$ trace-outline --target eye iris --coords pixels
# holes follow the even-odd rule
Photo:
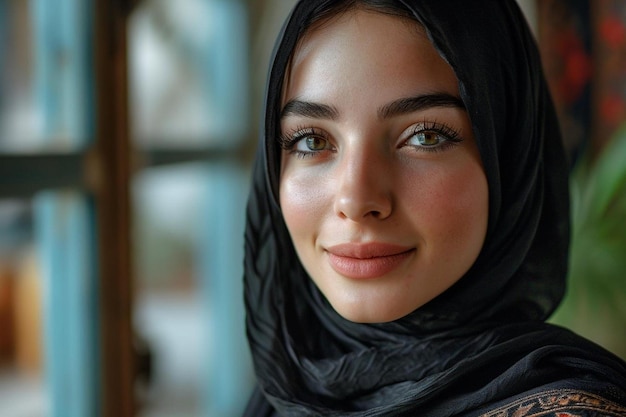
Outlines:
[[[321,150],[325,149],[326,143],[327,142],[323,139],[318,137],[310,137],[306,138],[306,144],[309,150]]]
[[[429,146],[437,145],[439,142],[438,134],[433,132],[423,132],[419,134],[418,135],[418,140],[420,144],[420,145]]]

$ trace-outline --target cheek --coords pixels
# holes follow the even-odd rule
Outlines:
[[[486,232],[488,215],[488,191],[486,178],[481,167],[478,163],[473,161],[459,164],[453,169],[448,166],[442,170],[431,169],[428,175],[417,176],[417,178],[427,178],[420,187],[413,183],[404,185],[407,192],[412,189],[409,209],[411,218],[418,223],[424,235],[428,247],[433,250],[443,250],[456,248],[468,250],[477,254],[482,246]]]
[[[289,172],[281,174],[279,195],[281,207],[285,221],[297,247],[298,243],[298,238],[304,234],[313,233],[314,228],[318,225],[323,212],[323,208],[326,204],[325,189],[326,187],[320,178],[313,176],[295,175]]]

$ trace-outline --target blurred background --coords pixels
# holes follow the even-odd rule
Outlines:
[[[243,229],[249,170],[255,148],[267,65],[274,39],[294,0],[0,0],[0,417],[183,416],[231,417],[240,415],[254,382],[245,336],[242,291]],[[551,321],[571,327],[626,359],[626,0],[519,0],[537,38],[572,160],[573,240],[568,296]]]

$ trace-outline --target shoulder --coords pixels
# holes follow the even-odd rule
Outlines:
[[[528,395],[481,415],[481,417],[587,417],[593,416],[622,417],[626,416],[626,403],[619,404],[608,399],[601,395],[575,389],[553,389],[555,390],[544,391]]]

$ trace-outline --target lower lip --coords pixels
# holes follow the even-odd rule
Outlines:
[[[329,263],[335,272],[348,278],[357,279],[369,279],[378,278],[390,273],[399,266],[414,253],[414,249],[394,255],[362,259],[340,256],[328,252]]]

